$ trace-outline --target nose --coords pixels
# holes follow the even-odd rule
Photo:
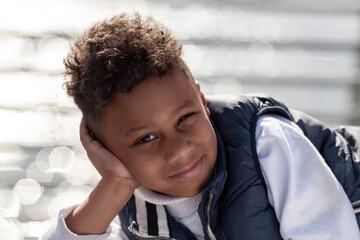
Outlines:
[[[166,143],[165,145],[164,143],[165,153],[165,160],[169,162],[172,162],[182,160],[187,160],[190,156],[190,154],[194,147],[193,143],[190,138],[187,137],[181,134],[177,134],[175,135],[167,138]]]

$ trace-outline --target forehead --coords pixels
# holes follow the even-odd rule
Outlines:
[[[181,102],[183,99],[187,98],[196,97],[197,95],[194,81],[186,78],[184,74],[180,72],[176,72],[160,77],[150,77],[134,87],[130,92],[126,93],[117,93],[112,101],[108,105],[105,109],[117,109],[121,106],[123,110],[128,110],[139,109],[149,107],[153,108],[160,107],[165,107],[163,106],[157,106],[161,103],[166,106],[167,100],[177,101]]]
[[[174,72],[174,73],[159,77],[152,77],[145,80],[136,86],[128,93],[117,93],[112,101],[105,108],[103,119],[104,132],[108,127],[112,128],[115,122],[124,126],[124,128],[139,124],[146,124],[148,120],[151,121],[156,121],[156,117],[162,117],[166,114],[173,112],[184,104],[191,105],[191,102],[196,103],[200,101],[200,96],[193,80],[186,78],[184,74],[180,72]]]

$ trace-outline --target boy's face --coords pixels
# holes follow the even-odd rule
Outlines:
[[[138,181],[146,188],[169,195],[187,197],[195,195],[201,191],[211,178],[217,155],[217,143],[215,134],[209,119],[209,111],[204,97],[193,81],[186,78],[182,72],[175,72],[162,77],[152,77],[139,84],[128,93],[118,93],[106,108],[103,118],[102,131],[104,142],[108,149],[119,158]]]

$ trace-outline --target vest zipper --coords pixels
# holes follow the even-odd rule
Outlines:
[[[206,208],[206,215],[207,219],[206,226],[206,233],[209,239],[212,240],[216,240],[216,238],[210,227],[210,208],[213,197],[213,193],[211,192],[209,192],[208,202]]]
[[[133,235],[136,239],[143,240],[155,239],[158,240],[175,240],[172,238],[156,236],[143,236],[134,229],[133,226],[137,224],[136,223],[134,220],[131,225],[128,228],[128,229]]]
[[[351,203],[354,210],[355,214],[360,213],[360,200],[356,201],[352,203]]]

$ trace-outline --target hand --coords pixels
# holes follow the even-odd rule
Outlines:
[[[81,142],[87,153],[88,157],[93,165],[97,170],[104,180],[116,181],[120,184],[125,185],[129,187],[134,190],[135,188],[140,187],[140,183],[136,180],[119,158],[118,158],[101,144],[92,137],[84,119],[82,118],[80,125],[80,138]]]

